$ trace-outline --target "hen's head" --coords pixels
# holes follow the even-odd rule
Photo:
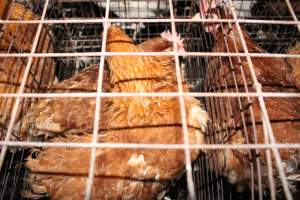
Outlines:
[[[226,18],[224,12],[227,8],[227,5],[228,1],[226,0],[202,0],[199,4],[199,8],[200,12],[196,14],[193,18],[196,19],[213,19]],[[220,23],[216,22],[212,22],[214,23],[204,23],[206,32],[216,32],[220,26]]]

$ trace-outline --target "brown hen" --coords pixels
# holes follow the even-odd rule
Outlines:
[[[222,107],[217,111],[212,110],[210,114],[215,120],[212,128],[219,134],[220,138],[219,143],[236,144],[259,143],[265,143],[264,133],[263,132],[260,106],[257,98],[218,98],[207,100],[214,102]],[[249,65],[245,57],[212,57],[209,61],[207,73],[206,88],[208,92],[216,91],[223,92],[255,92]],[[274,135],[277,143],[300,143],[300,98],[282,98],[264,98]],[[250,166],[251,160],[258,156],[260,157],[263,187],[267,187],[268,183],[266,156],[263,150],[258,152],[245,150],[229,150],[212,151],[211,153],[215,154],[217,169],[221,170],[231,183],[245,182],[250,185],[251,183],[251,170]],[[297,92],[293,78],[292,67],[282,58],[274,58],[252,57],[253,66],[258,82],[262,84],[262,90],[265,92]],[[237,28],[235,24],[230,26],[225,23],[221,25],[206,24],[207,30],[211,32],[215,41],[213,49],[214,52],[229,52],[231,53],[244,52]],[[292,175],[299,174],[300,154],[299,149],[281,149],[279,150],[283,163],[284,169],[287,175]],[[263,53],[266,51],[258,45],[254,43],[242,27],[242,32],[249,52],[254,53]],[[279,179],[274,160],[272,161],[274,177],[278,177],[275,182],[279,184]],[[213,1],[212,8],[213,10],[221,1]],[[209,10],[204,6],[201,11],[205,13]],[[221,17],[225,13],[220,7]],[[253,119],[249,110],[253,108]],[[253,122],[256,126],[253,130]],[[213,16],[218,16],[214,12]],[[255,162],[252,163],[257,167]]]
[[[170,180],[179,176],[185,166],[183,150],[178,150],[122,149],[104,148],[106,149],[97,149],[96,156],[95,179],[93,187],[93,199],[154,199],[167,185]],[[168,144],[183,144],[183,137],[178,97],[113,97],[101,115],[107,130],[102,132],[98,137],[98,142],[125,143]],[[59,149],[47,148],[39,151],[37,158],[28,157],[27,165],[31,171],[29,178],[34,193],[47,192],[52,199],[67,199],[71,196],[75,199],[83,199],[89,167],[90,150],[86,149],[75,149],[65,148]],[[111,56],[107,59],[111,73],[111,91],[116,92],[177,92],[177,85],[174,65],[170,57],[128,56]],[[112,27],[108,30],[107,51],[112,52],[119,52],[160,51],[166,47],[170,47],[171,43],[161,41],[157,43],[152,43],[158,38],[150,40],[146,48],[134,45],[131,39],[119,28]],[[193,144],[201,144],[205,142],[203,133],[207,122],[207,115],[197,100],[191,97],[185,98],[187,117],[189,142]],[[81,142],[90,141],[92,135],[68,135],[64,137],[57,137],[50,141],[76,141]],[[198,154],[199,150],[191,150],[191,159],[194,160]],[[187,91],[188,86],[184,84],[184,90]],[[78,173],[84,177],[77,177]]]

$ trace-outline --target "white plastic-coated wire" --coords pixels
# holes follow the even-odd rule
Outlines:
[[[274,155],[276,165],[282,184],[285,196],[289,200],[293,199],[288,184],[284,170],[282,164],[282,162],[278,149],[272,148],[272,151]],[[262,115],[262,119],[265,120],[266,125],[269,138],[271,144],[276,144],[274,135],[269,118],[266,107],[263,97],[259,96],[258,99]],[[250,56],[246,56],[252,78],[256,92],[260,93],[262,92],[261,88],[262,89],[261,85],[258,81],[255,73],[253,64]],[[249,52],[248,49],[247,45],[240,26],[238,22],[236,22],[236,26],[240,37],[243,48],[246,53]],[[233,18],[236,20],[237,18],[235,11],[235,9],[231,0],[229,0]]]
[[[20,94],[12,93],[1,93],[0,98],[7,97],[12,97],[17,98],[15,97],[34,98],[71,98],[80,97],[84,98],[103,97],[178,97],[182,96],[189,97],[187,96],[194,97],[256,97],[283,98],[281,97],[290,98],[300,98],[300,93],[294,92],[296,93],[291,93],[261,92],[263,93],[251,92],[247,93],[243,92],[239,93],[235,92],[214,92],[216,93],[210,92],[184,92],[180,93],[176,92],[156,92],[158,93],[150,92],[137,92],[119,93],[115,93],[111,92],[111,93],[104,92],[100,93],[94,92],[79,92],[77,93],[24,93]]]
[[[291,143],[287,144],[283,143],[269,144],[233,144],[235,145],[229,144],[187,144],[154,144],[132,143],[94,143],[80,142],[82,143],[76,142],[40,142],[18,141],[0,141],[0,146],[5,146],[28,147],[44,147],[67,148],[105,148],[124,149],[128,148],[137,149],[186,149],[184,148],[193,149],[205,149],[209,150],[224,149],[269,149],[273,148],[282,149],[295,149],[300,148],[300,144],[295,144]]]
[[[175,56],[175,61],[176,73],[178,88],[178,93],[181,94],[183,93],[183,88],[179,60],[178,53],[177,55],[178,50],[176,38],[176,34],[177,35],[175,26],[173,8],[173,4],[172,0],[169,0],[170,13],[171,21],[171,31],[173,39],[173,43]],[[190,200],[196,200],[196,196],[193,178],[192,173],[190,150],[191,149],[188,148],[184,149],[186,173],[187,181],[187,187],[189,195]],[[184,99],[181,95],[179,98],[180,109],[182,124],[183,136],[184,144],[188,145],[189,143],[187,123],[186,116],[186,111],[185,106]]]
[[[35,53],[34,52],[33,57],[81,57],[114,56],[175,56],[175,52],[82,52],[78,53],[73,52],[75,53]],[[276,58],[300,58],[300,54],[282,54],[260,53],[234,53],[214,52],[177,52],[176,55],[181,56],[200,56],[204,57],[211,56],[225,56],[223,57],[230,56],[234,57],[237,56],[244,57],[248,56],[253,57]],[[0,57],[27,57],[31,55],[30,53],[22,53],[18,54],[16,53],[0,53]]]
[[[291,25],[295,25],[300,24],[300,22],[284,20],[264,20],[242,19],[237,19],[236,21],[232,19],[194,19],[190,18],[185,19],[175,18],[173,20],[168,18],[169,19],[149,18],[139,18],[133,19],[119,18],[117,19],[108,19],[107,22],[110,23],[167,23],[176,22],[174,23],[185,22],[189,23],[193,22],[210,23],[226,23],[230,22],[233,23],[235,22],[251,24],[274,24]],[[40,24],[38,23],[47,24],[91,24],[89,23],[98,24],[103,23],[105,20],[101,18],[84,18],[80,19],[76,18],[76,19],[69,18],[69,19],[58,20],[52,19],[46,19],[42,21],[40,20],[0,20],[0,24]]]
[[[85,198],[85,200],[89,200],[92,199],[93,184],[96,161],[96,148],[92,148],[91,154],[90,165],[89,174],[87,182]],[[97,143],[97,138],[99,127],[100,115],[101,103],[101,99],[100,97],[96,97],[95,115],[93,127],[93,132],[92,143],[95,144]],[[109,14],[109,6],[110,0],[106,0],[107,5],[106,8],[104,25],[103,38],[102,43],[101,52],[105,52],[106,50],[106,45],[107,35],[108,25],[107,21]],[[104,66],[105,59],[103,55],[100,59],[100,63],[97,88],[97,94],[101,94],[102,90]]]
[[[44,24],[40,23],[39,22],[38,27],[33,43],[30,55],[28,56],[29,58],[27,64],[25,68],[24,74],[22,78],[18,94],[22,94],[24,91],[26,82],[29,75],[30,68],[33,61],[33,55],[36,50],[37,46],[39,40],[43,25]],[[10,119],[6,133],[4,141],[9,141],[12,132],[19,106],[20,106],[20,98],[22,97],[17,97],[13,106]],[[4,160],[7,149],[7,146],[3,145],[1,149],[0,160],[0,168],[1,170]],[[49,1],[50,0],[46,0],[44,6],[44,7],[41,18],[41,23],[45,17]]]

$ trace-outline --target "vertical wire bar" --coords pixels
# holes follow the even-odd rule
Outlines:
[[[269,186],[271,189],[271,199],[274,200],[276,199],[275,188],[273,176],[272,167],[271,158],[270,149],[266,149],[265,152],[266,150],[266,155],[268,171]],[[267,129],[265,119],[263,119],[262,123],[264,136],[265,138],[266,143],[269,143],[269,141],[267,133]]]
[[[22,94],[24,91],[26,82],[29,75],[30,70],[32,62],[33,62],[33,56],[34,56],[42,29],[43,26],[42,21],[44,20],[46,13],[49,1],[50,0],[46,0],[41,18],[38,24],[38,28],[33,43],[32,47],[26,67],[24,73],[20,86],[18,94]],[[11,117],[9,123],[8,127],[4,141],[7,142],[10,138],[12,134],[13,126],[16,119],[17,112],[19,107],[21,96],[17,96],[14,104]],[[0,158],[0,169],[1,169],[3,164],[6,152],[8,147],[4,144],[1,151]]]
[[[289,10],[291,15],[295,22],[298,22],[297,16],[296,16],[294,11],[291,5],[289,0],[285,0],[287,6]],[[300,24],[297,24],[298,31],[300,32]]]
[[[256,91],[259,94],[258,99],[262,114],[262,119],[265,119],[268,134],[270,141],[271,144],[276,144],[274,135],[269,118],[264,100],[262,95],[262,87],[260,83],[259,83],[255,74],[255,73],[252,61],[250,55],[246,56],[248,64],[249,64],[249,68],[254,84],[253,84]],[[288,185],[287,179],[284,170],[283,170],[281,158],[278,149],[277,149],[272,146],[272,151],[274,155],[277,169],[278,169],[279,175],[281,179],[285,195],[288,200],[292,200],[293,199],[290,191]],[[237,17],[235,11],[235,9],[233,5],[232,0],[229,0],[231,11],[240,37],[243,48],[245,52],[245,53],[249,53],[248,48],[245,41],[239,22],[237,21]]]
[[[85,200],[89,200],[92,199],[92,191],[94,178],[94,174],[96,162],[96,149],[95,147],[91,149],[91,153],[90,166],[86,189]],[[92,143],[95,144],[97,143],[97,138],[99,127],[100,114],[101,104],[101,97],[96,97],[95,115],[94,124]],[[109,10],[110,0],[106,0],[106,8],[104,21],[103,34],[102,47],[101,52],[105,52],[106,50],[107,31],[108,29],[107,21],[109,16]],[[98,78],[97,92],[99,95],[102,91],[103,74],[104,68],[104,64],[105,60],[103,55],[100,59]]]
[[[173,38],[174,52],[176,71],[177,80],[178,86],[178,93],[182,95],[183,91],[182,81],[180,73],[179,60],[177,52],[178,52],[177,48],[176,37],[176,30],[174,18],[173,8],[173,4],[172,0],[169,0],[169,4],[171,21],[172,34]],[[192,170],[190,153],[190,149],[188,147],[184,149],[186,167],[187,177],[187,184],[189,195],[191,200],[196,200],[195,190],[194,185],[192,174]],[[184,142],[185,144],[189,144],[188,131],[187,127],[186,114],[184,99],[181,95],[179,98],[181,116],[182,122],[183,136]]]

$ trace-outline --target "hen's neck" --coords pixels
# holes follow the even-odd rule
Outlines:
[[[172,82],[176,82],[176,76],[175,71],[171,62],[162,63],[154,60],[154,57],[144,56],[110,56],[108,59],[109,66],[112,73],[111,82],[114,87],[115,85],[114,89],[122,92],[149,92],[154,91],[158,84],[171,84]],[[133,44],[126,42],[116,42],[108,44],[107,50],[111,52],[139,52],[138,48]]]
[[[214,37],[217,42],[216,43],[213,51],[218,52],[240,53],[244,52],[244,50],[239,33],[238,32],[236,25],[233,25],[229,27],[228,25],[224,25],[223,28],[221,26],[215,34]],[[241,27],[242,32],[249,52],[252,53],[261,53],[266,51],[258,45],[253,42],[253,41],[245,30]],[[227,45],[224,44],[228,43],[227,44]]]

